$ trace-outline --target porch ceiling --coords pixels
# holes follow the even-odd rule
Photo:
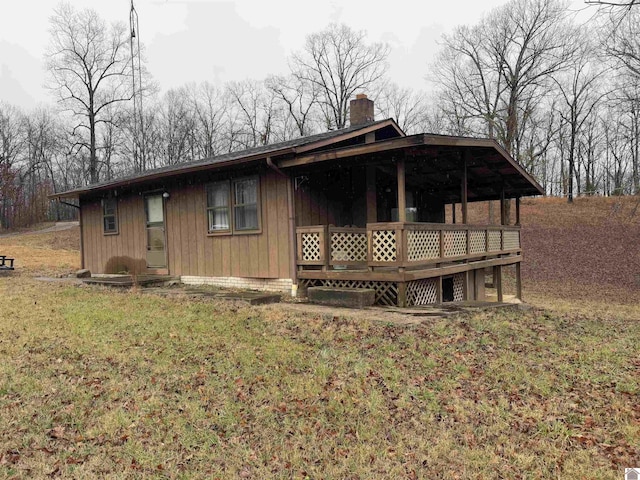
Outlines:
[[[467,171],[467,190],[468,202],[499,199],[503,190],[506,198],[537,195],[543,194],[537,183],[525,175],[494,148],[486,147],[461,147],[425,145],[404,150],[407,187],[418,186],[432,192],[442,198],[448,203],[461,201],[465,159]]]
[[[462,197],[462,183],[466,159],[468,201],[496,200],[500,198],[503,190],[506,198],[525,196],[543,195],[544,191],[531,175],[493,140],[421,134],[412,136],[348,148],[334,150],[283,162],[283,167],[300,167],[313,170],[318,169],[334,168],[337,160],[341,166],[372,164],[377,165],[378,169],[391,176],[396,176],[394,162],[400,158],[405,158],[406,178],[407,187],[421,187],[448,202],[460,202]]]

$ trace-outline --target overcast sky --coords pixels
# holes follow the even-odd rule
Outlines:
[[[210,0],[134,0],[139,16],[141,40],[146,46],[149,70],[163,91],[190,82],[210,81],[219,85],[229,80],[264,79],[268,74],[287,74],[287,57],[292,51],[301,50],[306,34],[324,29],[331,21],[345,23],[355,30],[366,30],[368,41],[385,41],[391,47],[389,75],[399,85],[427,89],[425,79],[443,33],[452,31],[457,24],[474,24],[492,8],[504,4],[506,0],[406,1],[351,0],[315,2],[296,0],[242,0],[232,1]],[[51,102],[49,92],[42,87],[46,76],[43,66],[43,56],[49,37],[49,19],[57,2],[53,0],[2,0],[0,19],[0,99],[28,109],[38,104]],[[76,9],[91,8],[108,21],[122,21],[128,25],[130,0],[69,0]],[[582,0],[572,0],[572,6],[579,8],[583,6]]]

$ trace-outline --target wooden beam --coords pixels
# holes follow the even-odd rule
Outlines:
[[[399,128],[393,119],[378,123],[349,132],[343,134],[336,137],[320,140],[294,148],[297,154],[303,153],[314,149],[332,145],[338,142],[364,135],[366,143],[370,143],[375,142],[375,132],[388,126],[392,126],[401,137],[407,136]],[[373,134],[373,138],[370,137],[369,134]]]
[[[412,270],[406,270],[404,274],[392,269],[366,271],[368,270],[330,270],[326,271],[316,270],[299,270],[297,278],[306,279],[358,280],[369,281],[388,281],[403,282],[451,275],[477,269],[482,269],[499,265],[508,265],[517,264],[522,261],[522,255],[512,255],[514,256],[500,257],[493,259],[451,265],[438,268],[432,268]]]
[[[506,216],[505,199],[505,195],[504,188],[501,189],[500,200],[500,224],[502,225],[506,225]]]
[[[498,302],[503,302],[504,298],[503,297],[502,272],[502,266],[498,265],[494,267],[494,281],[495,287],[497,291],[497,298]]]
[[[404,155],[397,160],[397,175],[398,219],[399,222],[406,222],[406,195],[405,166],[405,162]]]
[[[398,307],[406,307],[407,305],[406,286],[407,286],[406,282],[399,282],[398,285]]]
[[[515,224],[518,226],[520,226],[520,198],[518,195],[516,198],[516,220]]]
[[[377,202],[376,179],[376,167],[372,165],[367,165],[366,170],[366,197],[367,219],[367,223],[373,223],[377,222]]]
[[[452,211],[452,223],[455,224],[456,222],[456,213],[455,202],[453,202],[451,203]]]
[[[516,298],[517,298],[522,301],[522,290],[521,269],[521,264],[520,262],[515,264],[516,270]]]
[[[463,154],[463,172],[461,184],[462,222],[464,224],[468,224],[468,212],[467,208],[468,196],[468,187],[467,168],[467,164],[469,159],[470,153],[469,149],[466,149]]]
[[[278,165],[281,168],[312,164],[324,161],[376,153],[393,150],[415,145],[421,145],[423,142],[423,135],[415,135],[417,136],[402,137],[385,141],[348,147],[319,153],[302,156],[296,156],[295,158],[279,160]]]

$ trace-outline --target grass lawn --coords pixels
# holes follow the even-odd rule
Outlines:
[[[17,256],[18,272],[0,275],[0,478],[294,478],[298,479],[549,478],[620,479],[625,467],[640,465],[640,305],[561,301],[545,293],[528,293],[534,309],[476,313],[407,327],[316,313],[294,313],[285,306],[253,307],[154,296],[133,291],[117,291],[34,281],[37,273],[66,271],[77,263],[77,252],[45,234],[0,239],[0,251]]]

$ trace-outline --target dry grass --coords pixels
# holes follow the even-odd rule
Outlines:
[[[32,274],[41,273],[50,275],[63,273],[78,269],[80,265],[79,242],[79,226],[74,228],[53,233],[38,233],[14,236],[0,237],[0,254],[16,259],[14,265],[16,269],[28,272]]]
[[[254,308],[218,303],[185,302],[140,294],[45,284],[19,276],[0,283],[5,309],[0,325],[0,475],[18,478],[56,476],[80,478],[147,476],[162,478],[553,478],[619,478],[621,467],[639,461],[640,429],[637,343],[640,339],[637,309],[585,315],[571,310],[486,313],[435,321],[412,329],[327,316],[290,314],[285,307]]]
[[[77,266],[77,251],[60,249],[66,243],[55,234],[0,239],[0,249],[29,262],[29,269],[0,276],[0,478],[325,478],[329,479],[408,478],[621,478],[622,467],[640,464],[640,363],[636,349],[640,342],[640,306],[597,303],[580,304],[533,292],[528,295],[537,307],[528,311],[509,310],[437,320],[412,328],[289,310],[286,306],[256,307],[161,298],[132,291],[118,291],[36,282],[32,273]]]

